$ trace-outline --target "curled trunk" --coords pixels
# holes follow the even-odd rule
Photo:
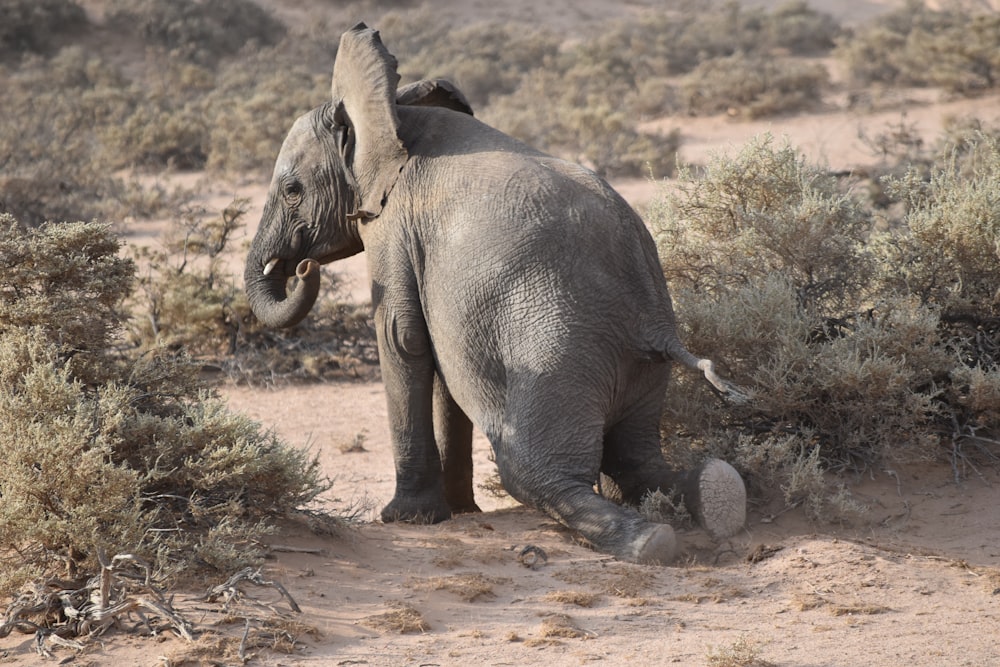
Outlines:
[[[286,292],[287,277],[281,269],[265,273],[263,268],[258,262],[248,262],[245,276],[246,290],[250,305],[257,318],[267,326],[277,328],[291,327],[302,321],[311,309],[318,296],[320,284],[320,270],[319,263],[312,259],[304,259],[296,266],[296,277],[300,280],[292,292]]]

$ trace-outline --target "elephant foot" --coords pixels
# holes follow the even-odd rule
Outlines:
[[[443,497],[426,500],[411,497],[407,498],[397,495],[381,512],[381,518],[383,522],[404,522],[422,524],[431,524],[440,522],[451,518],[452,513]]]
[[[685,489],[688,509],[700,525],[717,540],[732,536],[743,528],[746,518],[746,491],[744,483],[740,475],[729,463],[713,458],[692,473],[693,488]]]
[[[624,559],[643,564],[668,564],[676,558],[678,551],[678,542],[673,528],[665,524],[650,524],[649,528],[633,543],[630,553],[624,555]]]

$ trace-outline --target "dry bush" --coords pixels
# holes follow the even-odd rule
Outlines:
[[[986,231],[997,223],[997,212],[982,205],[993,200],[985,184],[996,180],[996,172],[976,163],[964,189],[956,179],[935,181],[941,207],[913,200],[908,218],[953,238],[936,237],[907,263],[889,250],[910,247],[911,233],[890,232],[876,243],[868,243],[872,220],[856,202],[841,193],[834,179],[806,163],[788,146],[776,148],[768,137],[750,142],[735,159],[715,158],[700,178],[688,172],[682,185],[650,213],[688,344],[700,354],[725,361],[729,374],[754,390],[753,400],[744,408],[723,406],[693,375],[679,373],[670,394],[663,428],[676,439],[693,443],[693,455],[671,450],[675,459],[710,454],[732,459],[758,491],[781,489],[786,503],[803,503],[814,517],[836,518],[859,509],[842,490],[828,487],[822,473],[833,468],[863,469],[888,459],[931,458],[948,452],[954,462],[968,462],[967,451],[989,449],[982,437],[1000,416],[996,347],[975,331],[967,331],[963,343],[944,319],[941,305],[913,290],[920,285],[906,274],[922,266],[931,249],[948,254],[948,261],[966,268],[936,275],[943,294],[954,294],[963,278],[974,284],[971,271],[991,269],[985,256],[981,265],[959,252],[947,253],[969,235],[969,226],[979,225],[986,237],[972,238],[969,244],[989,256],[996,244]],[[941,208],[959,213],[954,233],[940,219]],[[980,161],[1000,165],[991,148]],[[964,194],[980,206],[955,204]],[[933,223],[925,221],[929,209],[937,210]],[[989,274],[982,274],[981,285],[990,284]]]
[[[681,175],[678,194],[667,196],[651,212],[665,266],[667,279],[681,288],[705,293],[733,289],[777,275],[786,277],[795,291],[795,300],[807,308],[854,304],[872,272],[863,247],[871,221],[852,198],[839,192],[839,183],[817,167],[808,165],[790,144],[777,145],[769,134],[751,140],[734,159],[717,156],[711,160],[700,177],[686,169]]]
[[[1000,200],[995,192],[1000,173],[1000,135],[979,132],[971,141],[967,134],[946,153],[947,157],[935,163],[926,181],[914,171],[889,183],[889,191],[907,205],[902,227],[897,234],[881,233],[872,242],[879,261],[879,279],[886,289],[909,291],[925,310],[936,313],[941,323],[939,336],[947,342],[953,356],[944,379],[934,377],[949,409],[953,456],[958,456],[965,444],[979,449],[993,442],[978,437],[979,432],[989,433],[1000,425],[1000,291]]]
[[[996,185],[1000,178],[1000,137],[983,133],[969,143],[956,146],[937,162],[926,178],[923,170],[910,169],[903,177],[889,180],[888,189],[890,196],[905,203],[905,233],[890,236],[882,235],[876,245],[883,257],[881,265],[885,270],[881,279],[897,290],[908,290],[925,303],[938,305],[949,318],[962,316],[991,318],[1000,315],[1000,294],[996,291],[1000,281],[1000,199],[996,194]]]
[[[199,55],[186,47],[147,49],[144,58],[116,67],[95,52],[71,44],[78,34],[67,37],[68,46],[51,58],[28,57],[0,72],[6,91],[0,102],[0,113],[23,120],[0,129],[0,209],[16,215],[23,223],[36,224],[48,219],[83,219],[157,214],[167,203],[115,175],[121,169],[200,169],[206,166],[223,171],[269,172],[290,120],[325,98],[333,50],[326,42],[291,38],[275,48],[285,31],[279,24],[257,21],[255,2],[163,3],[126,0],[109,9],[109,20],[134,33],[146,10],[156,15],[149,20],[191,36],[178,38],[182,44],[212,51]]]
[[[243,51],[240,57],[225,62],[218,67],[213,90],[199,101],[199,108],[208,120],[207,166],[214,170],[269,175],[276,156],[291,124],[295,118],[328,99],[334,52],[328,36],[324,39],[309,40],[299,37],[290,37],[275,46]]]
[[[133,317],[128,326],[129,341],[140,350],[163,348],[180,350],[220,370],[233,381],[254,384],[270,384],[300,380],[370,378],[378,374],[375,334],[368,307],[340,302],[335,278],[329,278],[309,317],[292,330],[275,330],[262,327],[253,315],[239,279],[224,260],[231,255],[234,235],[243,226],[246,201],[236,200],[215,216],[199,210],[184,210],[168,229],[160,247],[132,250],[140,268],[137,288],[127,304]]]
[[[616,94],[629,95],[628,89],[616,84],[601,85],[609,76],[598,67],[591,69],[577,63],[567,70],[538,69],[526,74],[519,88],[511,94],[497,98],[481,114],[485,121],[532,145],[552,154],[585,164],[604,176],[637,176],[653,174],[657,177],[669,176],[674,171],[680,134],[674,131],[665,136],[646,134],[636,130],[635,117],[616,98]]]
[[[123,35],[140,35],[130,46],[146,53],[118,68],[108,64],[121,58],[72,46],[87,35],[74,29],[60,39],[71,48],[51,59],[27,59],[0,76],[7,83],[0,113],[25,120],[0,131],[0,208],[33,225],[48,219],[81,219],[155,215],[175,201],[112,175],[123,169],[211,169],[226,172],[267,173],[292,118],[326,99],[334,47],[330,37],[343,27],[324,22],[302,34],[290,35],[278,21],[248,0],[157,2],[153,0],[115,0],[107,5],[106,20]],[[527,26],[482,24],[456,28],[428,10],[386,14],[378,25],[399,60],[404,79],[441,75],[456,80],[485,120],[548,152],[582,162],[609,176],[671,175],[680,133],[655,136],[636,131],[639,119],[680,109],[679,95],[669,76],[689,70],[708,58],[742,53],[799,52],[805,44],[824,45],[838,28],[826,17],[796,2],[770,12],[741,9],[736,2],[709,8],[681,2],[629,22],[609,27],[606,34],[565,45],[562,37]],[[76,5],[49,0],[33,6],[39,26],[71,26]],[[28,5],[19,1],[7,8],[14,26]],[[757,107],[779,103],[764,94]]]
[[[727,112],[732,115],[750,118],[809,110],[819,105],[823,88],[828,84],[829,75],[824,65],[813,63],[806,63],[788,58],[778,59],[771,57],[749,57],[739,54],[704,61],[682,80],[681,87],[681,103],[688,114],[697,115]]]
[[[519,85],[526,72],[546,66],[558,53],[561,37],[536,27],[509,23],[484,22],[456,28],[441,20],[440,12],[422,9],[406,13],[390,13],[381,19],[378,26],[386,43],[399,61],[400,73],[404,79],[444,77],[458,85],[475,109],[485,106],[492,98],[513,92]]]
[[[644,13],[636,19],[615,24],[584,48],[593,53],[593,61],[621,61],[623,69],[633,69],[637,78],[688,73],[704,61],[738,54],[769,54],[780,52],[802,55],[824,54],[831,49],[842,30],[833,17],[810,7],[806,2],[791,0],[769,11],[759,8],[748,8],[735,1],[717,2],[676,2],[661,9]]]
[[[121,83],[121,94],[127,99],[128,107],[121,122],[106,124],[100,136],[107,157],[117,167],[196,169],[204,167],[209,150],[209,115],[201,99],[216,86],[213,72],[207,68],[164,54],[159,60],[159,66],[144,74],[141,85]]]
[[[164,235],[158,247],[139,247],[132,250],[137,262],[142,268],[137,282],[139,287],[129,304],[135,316],[129,327],[132,339],[137,346],[147,349],[163,346],[173,349],[185,349],[196,356],[209,357],[236,352],[239,332],[250,320],[250,309],[242,290],[223,263],[223,253],[230,249],[232,236],[242,225],[246,201],[236,200],[216,217],[207,217],[195,210],[185,210]]]
[[[122,93],[123,83],[118,73],[98,59],[88,57],[83,50],[75,47],[64,50],[49,61],[37,57],[24,59],[16,70],[0,73],[6,84],[4,94],[0,99],[0,113],[7,118],[18,118],[17,123],[3,123],[0,130],[0,210],[16,214],[23,223],[35,225],[49,219],[79,219],[116,213],[115,200],[125,189],[123,182],[112,175],[113,163],[98,149],[100,128],[121,122],[127,112],[128,100]]]
[[[823,66],[799,64],[789,60],[773,61],[767,56],[775,49],[829,48],[838,29],[833,19],[794,2],[770,13],[743,9],[736,3],[726,3],[720,8],[707,8],[684,4],[677,8],[644,13],[640,18],[612,25],[605,33],[540,57],[532,68],[525,69],[517,85],[500,87],[509,93],[492,96],[482,115],[488,122],[548,152],[586,164],[605,176],[672,175],[680,139],[679,131],[656,137],[636,131],[636,119],[683,110],[693,113],[708,113],[736,106],[749,117],[791,111],[814,106],[828,77]],[[695,69],[701,64],[703,68],[692,74],[679,93],[668,77]],[[735,77],[723,77],[736,63],[741,64]]]
[[[902,7],[877,18],[838,45],[837,56],[845,62],[852,77],[860,84],[881,83],[898,86],[938,86],[955,93],[971,94],[1000,86],[1000,15],[994,12],[975,12],[961,8],[936,10],[930,8],[921,0],[910,0]]]
[[[0,56],[16,56],[27,52],[44,53],[52,50],[54,45],[70,34],[80,32],[89,25],[84,9],[74,0],[5,0],[0,6]]]
[[[0,590],[10,591],[27,579],[61,574],[73,577],[97,569],[97,553],[132,553],[154,564],[159,577],[209,567],[225,571],[258,559],[254,543],[276,517],[286,518],[328,488],[316,461],[302,451],[288,447],[244,416],[233,414],[198,381],[198,365],[160,348],[132,359],[119,355],[112,346],[122,318],[121,301],[132,285],[132,264],[118,255],[119,246],[107,226],[81,223],[45,225],[35,231],[21,229],[10,216],[0,216],[0,256],[6,268],[0,283],[0,409],[4,417],[0,446],[5,465],[0,468],[0,543],[2,547]]]
[[[285,35],[286,27],[259,4],[248,0],[174,0],[167,2],[156,0],[110,0],[107,12],[107,22],[118,30],[139,33],[147,43],[156,44],[185,59],[206,64],[215,63],[220,57],[235,54],[247,44],[267,45],[277,43]]]

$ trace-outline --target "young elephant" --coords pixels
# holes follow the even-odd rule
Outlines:
[[[580,166],[547,156],[474,119],[461,93],[444,81],[422,81],[397,91],[396,62],[375,31],[360,23],[342,36],[334,69],[331,101],[296,120],[280,151],[260,226],[250,249],[245,270],[246,291],[255,314],[268,326],[293,326],[306,315],[318,294],[319,265],[366,251],[396,468],[396,494],[382,512],[382,520],[441,521],[455,513],[477,510],[472,492],[471,431],[474,422],[492,442],[503,485],[515,499],[545,511],[587,538],[598,549],[629,561],[669,562],[677,552],[673,531],[599,495],[594,486],[603,472],[626,504],[638,502],[649,489],[680,489],[692,513],[717,537],[739,531],[746,515],[743,481],[729,465],[716,460],[688,473],[670,469],[661,455],[658,426],[672,359],[700,369],[725,392],[707,360],[696,360],[678,341],[670,299],[652,239],[636,213],[602,179]],[[286,282],[297,275],[298,286],[287,294]]]

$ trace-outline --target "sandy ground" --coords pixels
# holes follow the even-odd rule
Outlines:
[[[312,449],[335,484],[325,500],[333,511],[356,513],[361,521],[332,535],[317,535],[300,526],[286,526],[269,541],[273,555],[263,574],[284,585],[303,610],[297,614],[272,589],[247,588],[248,600],[227,610],[197,600],[203,589],[177,591],[174,604],[197,623],[203,636],[192,645],[168,634],[145,640],[117,632],[89,642],[81,653],[56,648],[52,663],[76,665],[235,665],[244,662],[236,651],[248,617],[255,629],[279,628],[271,647],[249,648],[245,659],[256,665],[643,665],[922,666],[1000,664],[1000,516],[996,510],[1000,472],[971,470],[957,483],[950,466],[888,467],[847,482],[870,510],[855,526],[809,524],[798,509],[772,516],[773,508],[752,506],[745,531],[727,543],[716,544],[695,529],[681,534],[686,554],[675,567],[622,564],[588,549],[547,516],[477,488],[482,514],[463,516],[435,526],[383,525],[373,519],[392,494],[394,482],[383,389],[376,381],[266,389],[220,388],[229,405],[274,429],[287,443]],[[683,158],[698,163],[713,151],[736,150],[747,138],[764,131],[786,137],[813,159],[837,169],[863,168],[877,159],[858,137],[899,122],[904,109],[861,114],[833,106],[820,114],[750,123],[723,117],[657,121],[658,128],[683,127]],[[622,9],[605,2],[440,2],[443,7],[570,23],[606,20]],[[906,120],[933,138],[949,116],[973,115],[1000,122],[1000,96],[958,103],[925,97],[905,106]],[[210,187],[204,205],[221,209],[235,194],[251,199],[250,220],[259,217],[266,185],[254,183]],[[0,665],[40,665],[30,636],[14,634],[0,641]],[[348,299],[368,300],[363,256],[326,268],[340,272]],[[895,2],[824,1],[837,17],[861,20]],[[495,471],[484,437],[476,434],[476,486],[490,483]],[[655,195],[656,185],[643,180],[614,184],[639,209]],[[156,225],[134,228],[128,242],[151,243]],[[532,545],[548,557],[528,568],[521,553]],[[285,15],[300,11],[295,2],[274,1]],[[630,11],[651,3],[633,2],[621,6]],[[362,451],[346,451],[359,441]]]

